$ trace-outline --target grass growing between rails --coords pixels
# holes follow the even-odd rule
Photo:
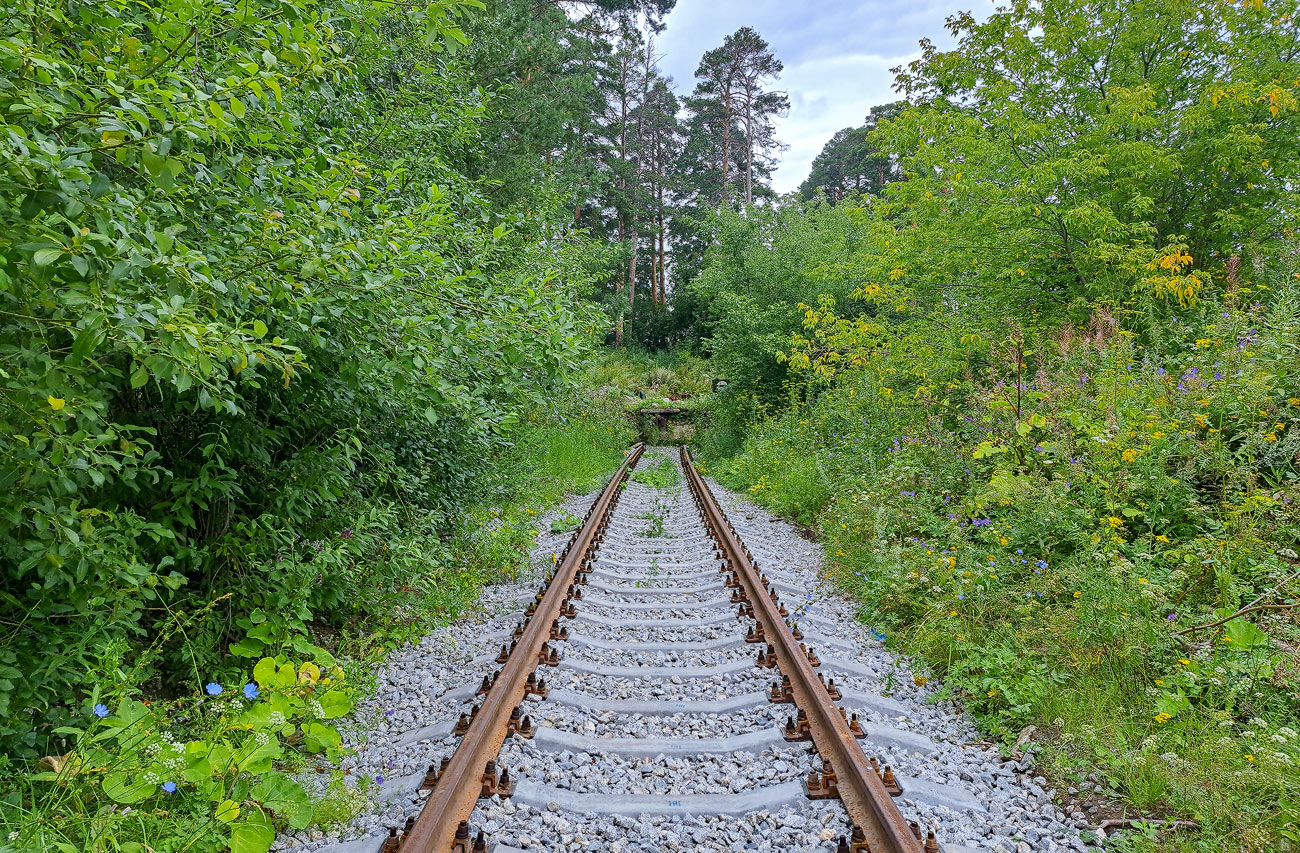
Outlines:
[[[615,403],[583,401],[561,411],[528,416],[479,477],[477,503],[464,507],[454,524],[384,539],[382,529],[352,528],[318,544],[317,554],[354,562],[358,578],[370,577],[375,563],[400,562],[402,582],[367,592],[380,604],[373,618],[356,620],[321,634],[312,622],[282,638],[258,628],[269,620],[254,611],[248,637],[234,644],[236,654],[213,673],[194,671],[192,688],[180,696],[147,679],[158,648],[202,623],[206,613],[175,620],[142,655],[122,643],[105,649],[97,666],[101,679],[56,730],[59,748],[39,761],[0,761],[0,851],[181,850],[256,853],[267,850],[277,831],[345,822],[367,806],[382,779],[362,779],[348,785],[337,771],[322,797],[311,795],[293,776],[321,758],[332,764],[342,750],[335,723],[369,687],[365,664],[379,659],[385,650],[455,616],[473,602],[483,584],[513,576],[523,566],[536,535],[538,516],[568,493],[593,489],[620,464],[631,437]],[[238,652],[255,649],[267,656],[242,662]]]
[[[1281,281],[1269,304],[1204,303],[1171,316],[1159,339],[1134,336],[1103,310],[1086,323],[1025,332],[1013,327],[997,342],[916,321],[870,352],[850,350],[842,370],[807,375],[800,401],[767,418],[753,401],[733,400],[733,406],[760,415],[741,431],[700,438],[712,474],[776,512],[818,529],[835,581],[862,602],[862,618],[943,680],[943,694],[961,699],[988,733],[1009,746],[1026,725],[1035,725],[1047,767],[1063,788],[1094,771],[1120,796],[1099,813],[1191,821],[1194,827],[1172,831],[1152,826],[1126,833],[1108,849],[1139,851],[1274,851],[1300,848],[1300,629],[1295,602],[1300,583],[1300,471],[1300,356],[1294,346],[1300,303],[1294,286]]]
[[[657,464],[639,469],[631,475],[633,480],[655,489],[662,490],[670,489],[681,482],[681,474],[670,458],[662,455]]]

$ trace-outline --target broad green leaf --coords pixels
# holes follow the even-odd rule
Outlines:
[[[240,813],[240,806],[230,799],[226,799],[217,806],[214,812],[215,819],[224,823],[230,823],[238,818]]]
[[[64,254],[64,250],[60,248],[45,248],[35,252],[33,256],[33,262],[36,267],[45,267],[50,265],[60,258]]]

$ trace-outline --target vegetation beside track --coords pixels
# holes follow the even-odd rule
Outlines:
[[[1103,8],[1073,0],[1011,5],[982,22],[963,14],[952,19],[953,50],[930,47],[897,78],[913,105],[878,124],[867,142],[905,177],[868,198],[830,199],[724,216],[693,292],[714,369],[732,381],[696,442],[713,475],[818,532],[837,583],[863,601],[862,616],[897,649],[915,656],[1009,749],[1030,724],[1062,789],[1095,772],[1121,797],[1092,799],[1094,819],[1124,816],[1183,821],[1177,830],[1148,824],[1110,842],[1115,850],[1274,851],[1300,847],[1300,556],[1300,272],[1296,252],[1297,86],[1293,19],[1270,6],[1159,4]],[[1089,82],[1104,67],[1104,92]]]

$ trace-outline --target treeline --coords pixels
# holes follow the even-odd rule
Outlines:
[[[896,72],[905,103],[872,111],[873,130],[846,131],[823,151],[800,198],[722,216],[692,293],[714,372],[732,381],[698,440],[713,474],[819,531],[837,581],[863,601],[863,618],[943,679],[943,695],[960,699],[1008,747],[1035,725],[1041,767],[1064,784],[1094,772],[1136,812],[1184,821],[1182,831],[1135,832],[1119,843],[1134,850],[1278,850],[1300,838],[1296,591],[1300,588],[1295,542],[1300,530],[1300,262],[1296,233],[1300,167],[1300,18],[1292,2],[1095,4],[1081,0],[1042,0],[1001,9],[982,21],[964,13],[950,18],[951,51],[924,42],[921,58]]]
[[[700,58],[692,91],[684,95],[658,68],[655,39],[670,3],[579,15],[557,3],[494,2],[469,25],[468,62],[496,93],[490,104],[485,152],[476,168],[496,185],[490,198],[508,202],[541,180],[553,185],[567,212],[567,229],[598,242],[604,250],[585,253],[582,263],[593,279],[587,294],[603,307],[611,321],[610,342],[659,348],[689,339],[693,331],[690,297],[684,285],[699,272],[716,213],[773,198],[769,177],[781,147],[774,135],[774,121],[788,109],[787,97],[774,86],[782,67],[765,40],[751,28],[742,27]]]

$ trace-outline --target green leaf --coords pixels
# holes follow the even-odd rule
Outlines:
[[[260,660],[255,666],[253,672],[254,681],[260,686],[264,687],[271,686],[275,683],[277,668],[275,658],[267,657]]]
[[[226,799],[219,804],[216,808],[214,814],[215,819],[224,823],[231,823],[239,817],[240,811],[240,806],[230,799]]]
[[[323,717],[327,720],[345,715],[353,708],[352,698],[344,690],[332,690],[318,698],[324,712]]]
[[[265,648],[265,643],[254,638],[247,637],[228,645],[232,654],[242,657],[255,657],[261,654]]]
[[[274,831],[265,817],[259,813],[231,826],[231,835],[229,845],[231,853],[267,853],[275,837]]]
[[[140,780],[133,780],[128,773],[118,771],[108,773],[104,776],[101,787],[108,797],[118,803],[127,804],[139,802],[154,793],[156,786],[151,783]]]
[[[253,327],[254,336],[258,338],[264,337],[268,331],[268,327],[260,320],[254,320]]]
[[[37,267],[45,267],[50,265],[55,262],[58,258],[64,254],[64,250],[60,248],[45,248],[35,252],[33,256],[33,264]]]

